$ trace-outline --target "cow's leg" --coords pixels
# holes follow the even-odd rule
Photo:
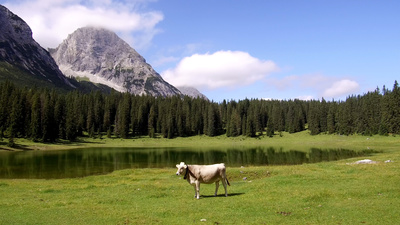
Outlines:
[[[197,196],[196,185],[193,185],[195,193],[194,198],[198,197]]]
[[[216,184],[215,195],[213,196],[217,196],[217,194],[219,186],[219,181],[216,181],[215,186]]]
[[[196,187],[195,185],[196,191],[196,195],[198,200],[200,196],[199,192],[200,190],[200,182],[198,181],[196,181]]]
[[[227,186],[226,179],[224,176],[222,179],[222,183],[224,187],[225,191],[225,196],[227,197],[228,196],[227,191]]]

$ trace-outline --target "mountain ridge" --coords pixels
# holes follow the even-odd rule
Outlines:
[[[9,66],[3,66],[0,76],[3,79],[10,78],[14,80],[23,79],[15,75],[11,76],[7,72],[6,67],[10,67],[13,70],[19,70],[21,74],[30,74],[33,76],[29,82],[34,82],[38,84],[43,84],[49,82],[56,86],[68,89],[72,89],[76,88],[63,74],[59,69],[56,63],[49,53],[34,40],[32,36],[32,31],[26,22],[17,15],[13,13],[4,6],[0,5],[0,32],[0,62],[5,63]]]
[[[25,21],[5,7],[0,4],[0,81],[8,80],[20,86],[56,88],[64,91],[79,90],[85,92],[99,90],[103,92],[109,92],[113,89],[122,92],[126,91],[133,94],[159,96],[188,95],[192,97],[206,97],[195,89],[186,89],[181,90],[165,81],[141,55],[113,32],[99,27],[81,27],[71,34],[55,49],[45,49],[33,39],[31,29]],[[73,77],[87,77],[84,79],[70,79]]]
[[[124,41],[113,32],[103,28],[97,27],[84,27],[78,29],[67,37],[56,49],[50,49],[50,53],[55,60],[61,70],[66,76],[79,77],[87,77],[92,82],[105,84],[121,92],[127,92],[138,95],[148,94],[155,96],[162,96],[183,95],[179,90],[165,81],[146,61],[146,60]]]

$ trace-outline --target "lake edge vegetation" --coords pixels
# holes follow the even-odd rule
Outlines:
[[[8,197],[0,199],[0,204],[4,210],[0,211],[0,224],[52,224],[56,221],[65,224],[175,224],[200,223],[202,219],[206,219],[207,223],[222,224],[353,224],[361,223],[382,224],[391,224],[400,218],[398,213],[400,196],[398,192],[399,180],[397,175],[399,170],[398,162],[400,158],[398,151],[388,152],[377,154],[370,158],[379,162],[375,164],[365,165],[352,164],[356,159],[289,166],[227,167],[227,175],[231,184],[228,188],[228,197],[223,197],[222,191],[218,197],[213,197],[214,185],[203,185],[201,200],[193,199],[193,188],[184,181],[175,175],[176,168],[146,169],[130,169],[115,171],[111,174],[67,179],[8,179],[0,180],[0,195]],[[395,162],[383,163],[388,158]],[[194,212],[191,207],[197,207]]]
[[[178,96],[166,97],[140,96],[120,92],[103,93],[99,91],[93,92],[87,94],[76,91],[61,93],[51,89],[41,88],[21,88],[8,81],[0,83],[0,139],[8,139],[8,144],[11,148],[15,143],[16,138],[22,138],[31,140],[35,142],[49,143],[62,140],[75,141],[80,137],[87,136],[91,138],[114,137],[125,139],[147,136],[151,138],[160,137],[170,139],[178,137],[188,137],[202,135],[212,137],[223,135],[230,137],[246,136],[247,137],[272,136],[283,132],[294,133],[308,130],[311,135],[323,134],[333,134],[350,135],[354,134],[369,135],[396,135],[400,133],[400,89],[396,80],[391,91],[384,87],[381,92],[379,88],[363,95],[349,96],[345,101],[307,100],[278,100],[246,99],[238,101],[232,100],[219,103],[200,98],[182,97]]]

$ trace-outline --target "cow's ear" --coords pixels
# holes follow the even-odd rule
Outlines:
[[[176,164],[176,167],[179,168],[179,166],[180,165]]]
[[[185,170],[187,167],[186,163],[184,166]]]

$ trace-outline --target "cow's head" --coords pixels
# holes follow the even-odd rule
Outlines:
[[[184,162],[180,162],[182,163],[176,165],[177,169],[178,169],[176,173],[176,175],[178,175],[182,174],[186,172],[187,166]]]

